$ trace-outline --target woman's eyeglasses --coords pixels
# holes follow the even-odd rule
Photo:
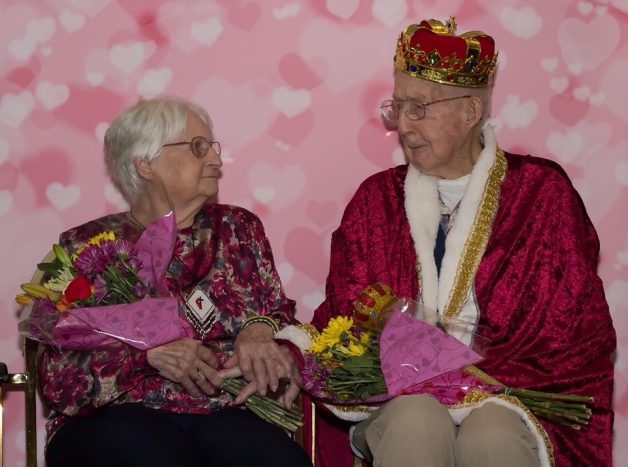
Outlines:
[[[202,158],[206,155],[210,148],[216,152],[219,157],[221,153],[221,146],[218,141],[214,141],[210,142],[205,137],[201,136],[197,136],[186,142],[170,143],[162,145],[162,147],[174,146],[183,145],[189,145],[190,148],[193,154],[199,158]]]

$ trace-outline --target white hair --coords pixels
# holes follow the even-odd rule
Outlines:
[[[207,112],[199,106],[184,99],[172,96],[163,96],[149,99],[141,99],[134,105],[123,110],[112,122],[105,134],[104,141],[104,154],[106,167],[112,181],[128,202],[133,204],[141,189],[143,182],[133,163],[134,159],[150,161],[160,155],[163,144],[178,137],[185,131],[187,124],[187,117],[191,113],[196,115],[211,128],[211,121]]]

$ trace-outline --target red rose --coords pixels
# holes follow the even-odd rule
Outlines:
[[[92,294],[92,284],[88,280],[88,279],[81,275],[78,275],[73,281],[69,283],[65,291],[65,296],[67,301],[72,303],[80,299],[85,299],[89,298]]]

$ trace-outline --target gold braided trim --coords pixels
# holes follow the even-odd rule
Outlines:
[[[472,390],[458,403],[446,406],[450,409],[458,409],[471,407],[489,398],[496,398],[501,399],[523,410],[536,429],[543,439],[544,447],[548,455],[549,463],[551,467],[555,466],[553,447],[547,433],[536,417],[532,413],[519,399],[513,396],[508,396],[501,394],[492,394],[477,390]]]
[[[327,406],[341,412],[348,413],[371,413],[375,411],[378,407],[374,406],[364,405],[344,405],[328,404],[324,404]]]
[[[480,204],[459,259],[458,266],[452,288],[442,315],[448,318],[456,318],[460,313],[468,292],[475,279],[475,275],[485,251],[492,229],[492,224],[499,206],[500,186],[505,176],[507,165],[503,150],[497,147],[495,163],[491,169],[486,183]]]
[[[296,324],[297,329],[304,333],[308,336],[311,341],[314,341],[320,334],[316,327],[311,324],[307,323]]]
[[[489,375],[475,366],[471,365],[467,365],[462,368],[463,372],[474,376],[480,380],[484,383],[488,385],[492,385],[505,386],[501,382]]]

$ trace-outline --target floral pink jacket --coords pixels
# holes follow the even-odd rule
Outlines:
[[[170,292],[183,300],[200,283],[216,306],[217,319],[202,341],[214,351],[222,364],[232,353],[235,336],[246,318],[253,315],[271,316],[282,328],[295,322],[295,303],[286,297],[274,263],[272,252],[262,224],[258,217],[243,208],[218,204],[207,204],[197,215],[192,226],[179,231],[174,253],[166,275]],[[111,404],[142,403],[147,406],[172,412],[206,413],[232,404],[231,396],[221,391],[216,397],[205,396],[195,399],[179,384],[164,378],[148,363],[146,354],[120,341],[93,351],[63,351],[59,354],[51,347],[46,347],[39,359],[39,372],[42,397],[52,410],[47,424],[48,440],[69,417],[90,415],[100,408]],[[88,239],[105,231],[113,230],[117,237],[137,241],[142,229],[129,219],[124,212],[97,219],[63,233],[59,241],[71,254]]]

